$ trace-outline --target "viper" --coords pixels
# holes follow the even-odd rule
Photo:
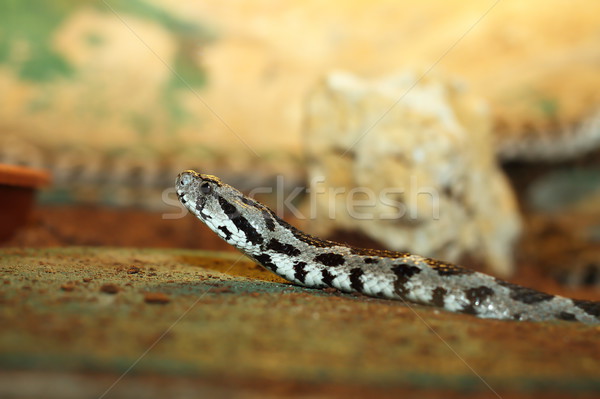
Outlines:
[[[542,292],[507,282],[486,274],[453,264],[404,252],[360,248],[314,237],[299,230],[277,216],[272,210],[223,182],[218,177],[189,170],[179,174],[176,180],[176,192],[182,204],[221,238],[265,268],[295,284],[315,288],[332,287],[347,293],[356,292],[372,297],[383,298],[434,306],[452,312],[471,314],[483,318],[538,321],[556,320],[575,321],[591,324],[600,324],[600,302],[572,299]]]

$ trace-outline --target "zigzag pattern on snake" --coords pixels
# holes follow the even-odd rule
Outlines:
[[[452,312],[472,314],[482,318],[541,321],[550,320],[578,321],[591,324],[600,324],[600,302],[577,300],[545,293],[517,285],[456,265],[407,253],[358,248],[314,237],[300,231],[281,219],[270,209],[211,175],[200,174],[194,171],[185,171],[176,178],[176,190],[181,203],[224,240],[267,269],[289,281],[303,286],[317,288],[333,287],[344,292],[356,292],[374,297],[392,299],[439,307]]]

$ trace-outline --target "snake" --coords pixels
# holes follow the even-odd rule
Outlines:
[[[214,176],[187,169],[176,177],[176,192],[180,202],[218,236],[266,269],[294,284],[311,288],[321,289],[330,287],[346,293],[359,293],[371,297],[402,301],[406,304],[430,305],[450,312],[474,315],[480,318],[525,321],[574,321],[590,324],[600,324],[600,302],[574,299],[550,294],[508,282],[487,274],[454,264],[405,252],[361,248],[315,237],[296,228],[282,219],[271,209]]]

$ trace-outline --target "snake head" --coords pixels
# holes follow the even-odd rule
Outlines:
[[[177,195],[181,203],[191,212],[205,222],[221,212],[218,200],[220,194],[218,192],[223,185],[220,179],[211,175],[201,174],[192,170],[188,170],[178,174],[175,184]]]
[[[186,193],[199,192],[196,194],[209,195],[215,191],[215,187],[220,187],[224,185],[218,177],[211,175],[201,174],[192,170],[188,170],[178,174],[176,181],[176,188],[181,200],[181,196]]]
[[[223,225],[228,221],[239,216],[245,209],[240,199],[244,197],[238,190],[224,183],[217,177],[212,175],[202,174],[192,170],[188,170],[179,174],[175,183],[177,195],[181,203],[191,212],[211,227],[216,224]]]

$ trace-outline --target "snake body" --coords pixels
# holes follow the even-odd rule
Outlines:
[[[578,321],[591,324],[600,324],[600,302],[578,300],[549,294],[514,284],[453,264],[404,252],[364,249],[314,237],[297,229],[281,219],[270,209],[213,176],[185,170],[176,179],[176,190],[181,203],[219,236],[265,268],[295,284],[316,288],[332,287],[345,292],[357,292],[369,296],[435,306],[453,312],[472,314],[482,318],[540,321],[552,320]]]

